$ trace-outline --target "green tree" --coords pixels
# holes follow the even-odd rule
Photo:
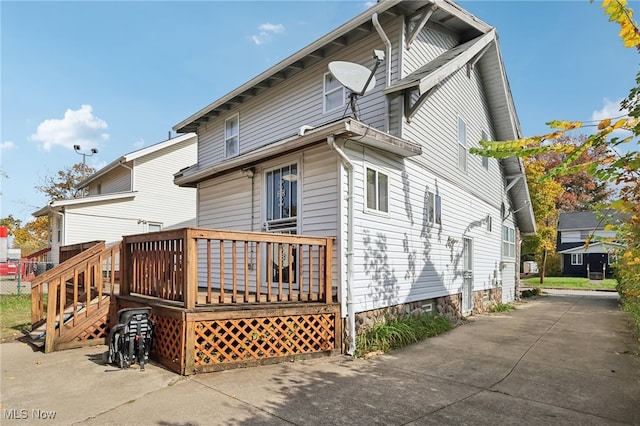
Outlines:
[[[640,134],[640,73],[638,73],[633,87],[621,106],[629,111],[629,116],[604,119],[597,123],[597,130],[575,146],[569,146],[560,142],[569,132],[584,127],[581,121],[553,121],[548,124],[552,131],[546,135],[536,136],[519,140],[495,142],[481,141],[481,149],[472,149],[473,153],[499,158],[514,156],[527,157],[536,156],[546,153],[561,153],[565,157],[542,180],[584,171],[602,181],[613,183],[618,187],[618,198],[604,207],[619,211],[626,220],[621,223],[610,223],[607,228],[617,230],[617,240],[624,245],[618,254],[616,269],[619,291],[624,308],[631,315],[640,330],[640,153],[633,145],[637,147]],[[634,48],[640,52],[640,30],[633,17],[633,10],[629,8],[625,0],[604,0],[601,5],[610,21],[617,23],[621,29],[619,33],[625,47]],[[584,152],[591,149],[600,150],[602,156],[599,160],[576,164],[576,162]],[[628,136],[615,136],[615,130],[628,130]]]
[[[540,267],[540,283],[544,285],[544,279],[546,272],[546,267],[549,254],[555,252],[558,215],[556,199],[563,192],[563,188],[557,181],[549,179],[542,179],[546,172],[547,163],[543,160],[529,159],[525,163],[525,168],[530,191],[532,207],[538,231],[536,235],[524,237],[522,250],[523,254],[531,253]]]
[[[77,187],[86,177],[95,172],[95,169],[82,163],[78,163],[59,171],[53,176],[49,175],[45,177],[42,184],[34,187],[39,191],[48,196],[51,201],[78,198],[85,195],[85,191]]]

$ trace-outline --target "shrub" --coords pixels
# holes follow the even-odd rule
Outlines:
[[[362,356],[368,353],[378,351],[385,352],[406,346],[429,337],[437,335],[447,331],[453,328],[452,322],[444,316],[437,316],[429,314],[423,314],[416,316],[407,316],[399,318],[387,318],[365,329],[358,335],[356,343],[356,356]]]
[[[535,287],[535,288],[525,290],[521,292],[521,297],[523,298],[527,298],[541,295],[542,293],[541,289],[539,287]]]

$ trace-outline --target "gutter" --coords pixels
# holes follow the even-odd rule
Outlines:
[[[347,355],[355,355],[356,341],[356,331],[354,305],[355,305],[353,294],[353,279],[354,275],[353,266],[353,252],[354,230],[353,222],[354,200],[354,179],[353,164],[345,153],[336,144],[334,135],[327,136],[327,143],[338,155],[348,174],[348,194],[346,198],[347,202],[347,245],[346,249],[347,265],[346,277],[347,317],[348,339]]]

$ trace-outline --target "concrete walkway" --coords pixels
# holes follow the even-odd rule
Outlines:
[[[521,304],[515,312],[474,317],[472,321],[442,336],[432,338],[406,349],[367,360],[355,360],[342,356],[201,375],[183,378],[152,364],[143,372],[133,369],[122,371],[101,362],[102,346],[59,352],[46,355],[20,343],[1,344],[1,382],[2,424],[189,425],[380,425],[462,424],[579,425],[640,424],[640,358],[637,344],[629,332],[623,315],[617,308],[617,298],[611,294],[593,293],[566,295],[557,293]],[[37,419],[55,414],[54,420]]]

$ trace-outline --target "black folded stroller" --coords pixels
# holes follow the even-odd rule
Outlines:
[[[128,368],[133,364],[138,363],[140,367],[140,370],[144,370],[144,363],[148,360],[150,352],[152,348],[152,337],[154,325],[150,317],[152,308],[148,307],[141,308],[129,308],[119,310],[117,314],[117,324],[112,327],[109,336],[109,350],[107,360],[109,364],[116,363],[121,369]]]

